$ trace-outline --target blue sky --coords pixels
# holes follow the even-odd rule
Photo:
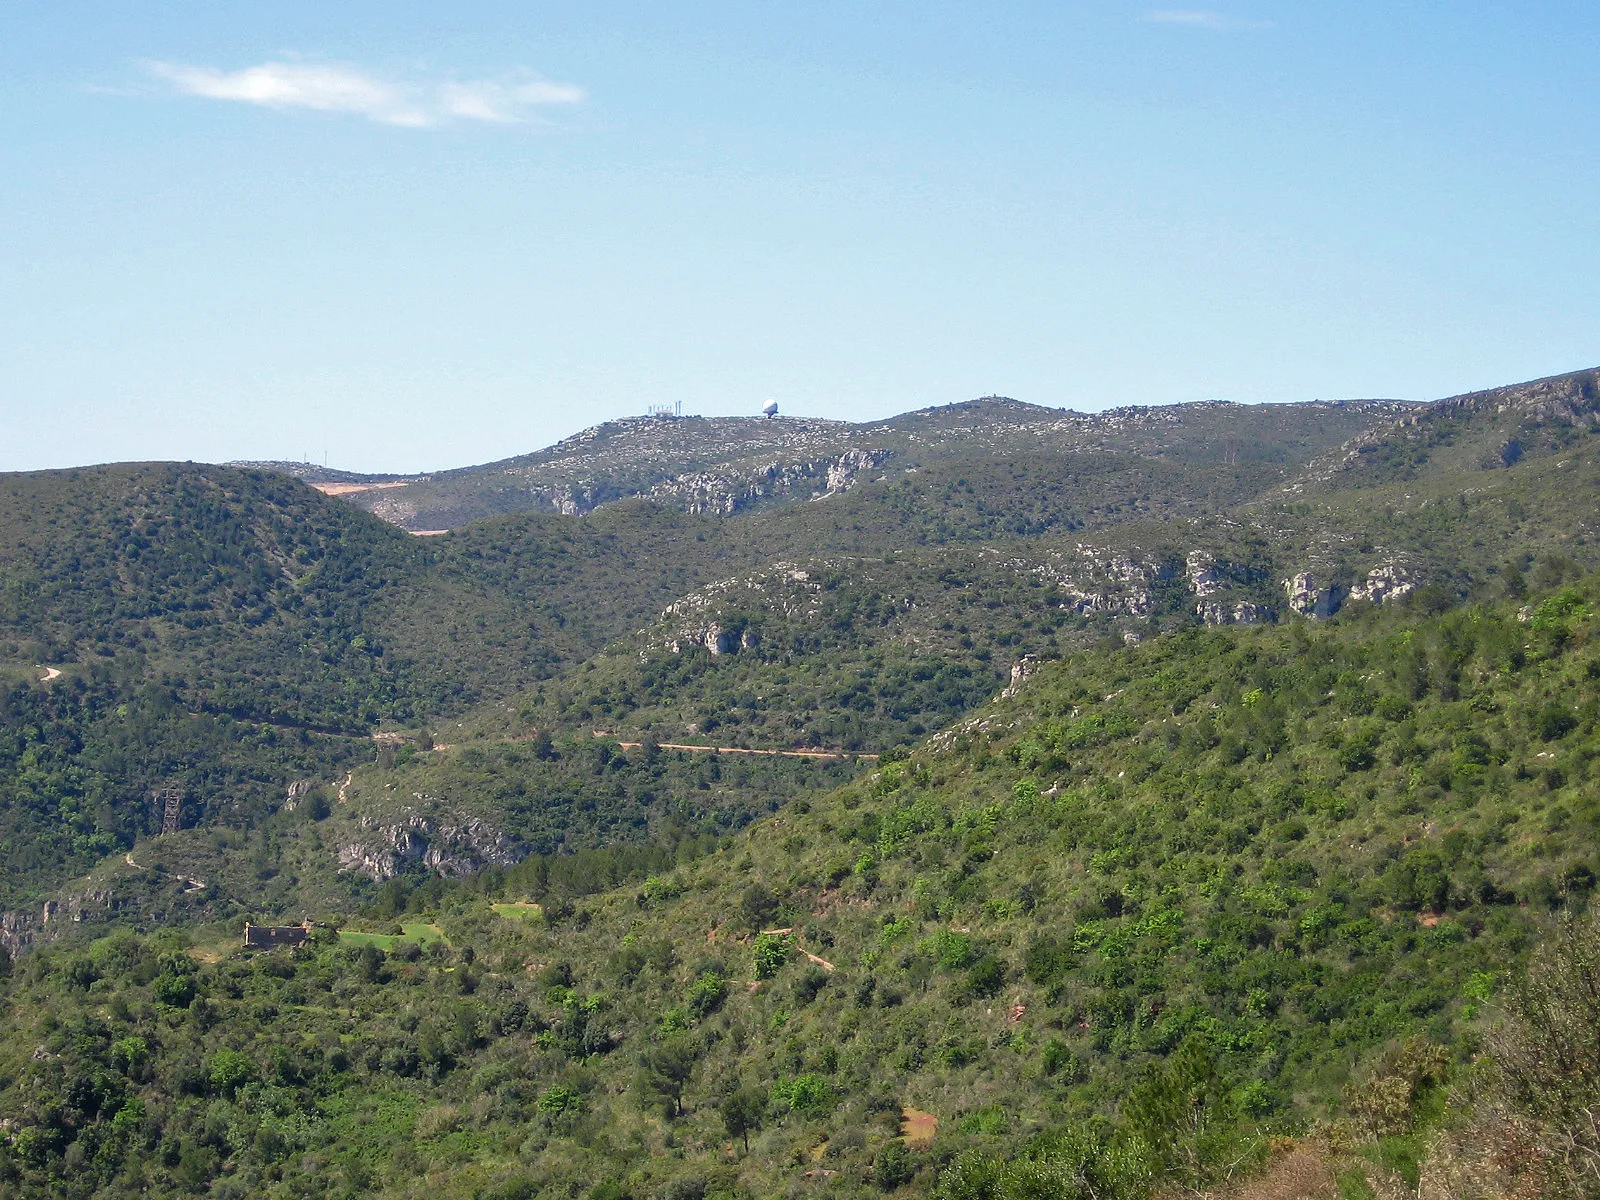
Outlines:
[[[11,0],[0,17],[0,471],[133,458],[313,458],[356,469],[413,471],[525,452],[593,422],[680,400],[688,413],[753,413],[770,396],[788,412],[861,419],[991,393],[1075,409],[1220,398],[1251,402],[1363,396],[1432,397],[1600,364],[1600,111],[1591,66],[1600,47],[1600,5],[1571,3],[1244,3],[1211,9],[1116,3],[453,3],[88,3]]]

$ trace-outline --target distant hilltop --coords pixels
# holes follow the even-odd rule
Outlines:
[[[489,463],[416,476],[359,474],[299,463],[234,464],[293,475],[411,532],[439,532],[488,516],[527,511],[580,515],[606,504],[639,498],[690,513],[730,516],[838,494],[886,469],[899,474],[969,461],[991,462],[1017,455],[1130,454],[1188,462],[1209,455],[1226,460],[1304,462],[1416,407],[1398,400],[1317,401],[1291,405],[1242,405],[1218,400],[1176,405],[1127,405],[1092,414],[1042,407],[995,394],[962,402],[926,407],[878,422],[858,423],[793,415],[704,417],[658,406],[647,415],[619,418],[587,428],[539,451]]]

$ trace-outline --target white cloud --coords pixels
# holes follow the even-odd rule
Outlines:
[[[1175,25],[1214,30],[1270,28],[1273,23],[1269,21],[1255,21],[1238,18],[1210,10],[1175,9],[1150,11],[1145,14],[1145,20],[1153,23]]]
[[[455,121],[510,123],[530,120],[540,107],[577,104],[586,96],[580,87],[528,78],[468,81],[411,81],[384,79],[348,65],[271,62],[235,71],[147,61],[145,69],[183,94],[283,109],[297,108],[358,115],[387,125],[425,129]]]

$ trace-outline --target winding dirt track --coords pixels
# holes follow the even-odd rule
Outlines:
[[[879,756],[871,753],[853,754],[820,750],[786,750],[665,743],[656,743],[658,748],[664,750],[698,751],[722,754],[741,754],[761,756],[781,756],[814,759],[826,759],[837,760],[853,758],[876,760]],[[624,749],[639,749],[644,743],[619,741],[618,746]]]
[[[196,878],[160,871],[155,868],[144,866],[136,862],[131,851],[124,854],[125,863],[130,867],[139,871],[152,871],[182,880],[185,891],[204,890],[207,886],[206,882]]]

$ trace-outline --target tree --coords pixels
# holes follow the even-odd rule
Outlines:
[[[742,1139],[744,1150],[748,1154],[750,1131],[761,1129],[766,1109],[766,1097],[758,1088],[740,1088],[725,1096],[718,1109],[729,1137],[738,1137]]]
[[[903,1141],[896,1139],[885,1144],[875,1157],[873,1165],[873,1180],[882,1191],[891,1191],[910,1181],[915,1173],[910,1153]]]
[[[762,980],[770,979],[780,971],[790,956],[791,938],[786,934],[759,934],[753,946],[754,970],[757,979]]]
[[[695,1017],[702,1020],[716,1012],[723,1004],[728,993],[727,981],[720,971],[713,970],[701,973],[690,986],[688,994],[688,1007]]]
[[[740,900],[740,912],[745,922],[752,932],[759,933],[778,910],[778,902],[771,892],[759,882],[753,882],[745,888]]]
[[[1507,1019],[1489,1042],[1494,1072],[1493,1100],[1531,1120],[1547,1162],[1566,1191],[1552,1190],[1549,1194],[1589,1195],[1594,1180],[1600,1179],[1600,1048],[1600,908],[1591,908],[1588,917],[1567,923],[1555,940],[1537,953],[1530,969],[1521,974],[1509,998]]]
[[[225,1049],[217,1052],[212,1058],[209,1075],[210,1086],[217,1093],[231,1098],[240,1086],[255,1079],[258,1073],[257,1065],[253,1059],[243,1053]]]
[[[1240,1128],[1228,1085],[1210,1048],[1199,1035],[1190,1035],[1172,1056],[1148,1069],[1122,1106],[1123,1115],[1132,1132],[1148,1146],[1157,1165],[1173,1178],[1199,1188],[1258,1156],[1265,1147]]]
[[[694,1039],[685,1035],[671,1035],[646,1049],[641,1056],[641,1071],[635,1084],[642,1097],[660,1104],[668,1117],[682,1116],[682,1095],[699,1054],[699,1048]]]

